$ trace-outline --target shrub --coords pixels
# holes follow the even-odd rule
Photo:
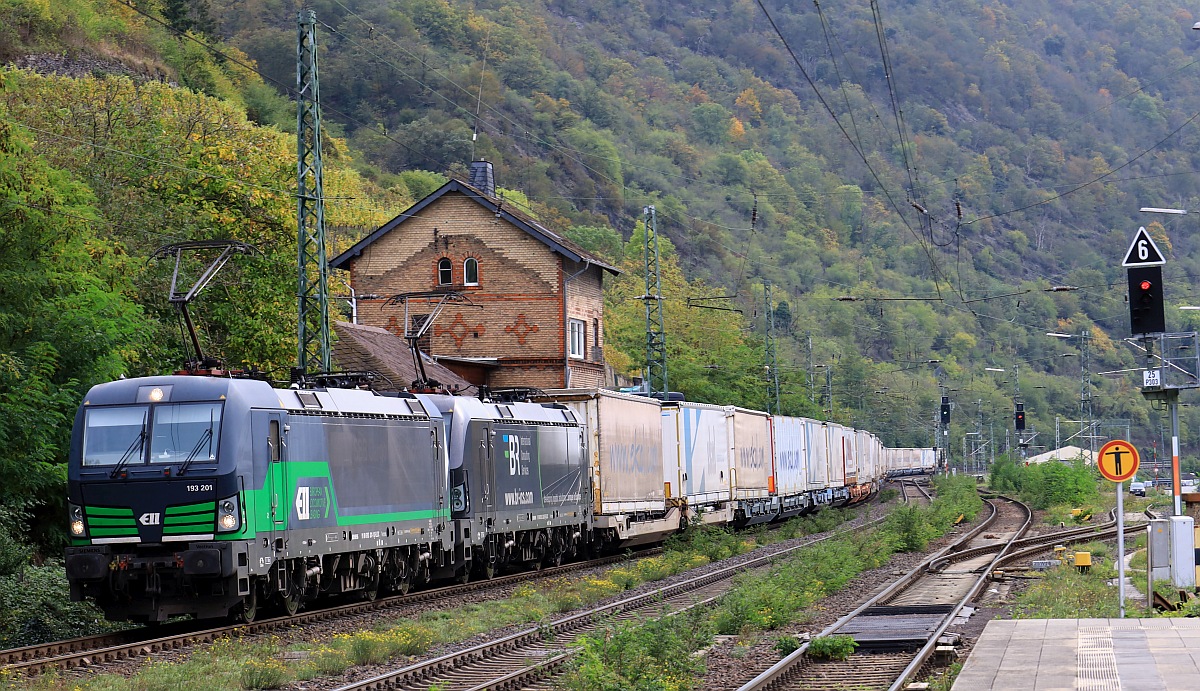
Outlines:
[[[641,625],[631,622],[612,627],[583,638],[575,644],[579,651],[570,671],[561,679],[561,687],[574,691],[625,691],[633,689],[654,689],[664,691],[681,691],[698,688],[704,672],[703,660],[690,654],[710,643],[712,635],[703,608],[695,608],[684,613]]]
[[[892,511],[886,523],[886,528],[896,537],[896,548],[903,552],[915,552],[925,550],[930,540],[938,537],[938,531],[929,521],[927,511],[919,507],[911,506],[899,506]]]
[[[279,688],[287,679],[287,670],[285,664],[273,658],[264,660],[249,659],[243,662],[241,673],[241,684],[246,689],[270,689]]]
[[[857,644],[851,635],[835,635],[815,638],[810,643],[806,652],[810,656],[817,659],[840,660],[847,660],[856,648]]]
[[[0,577],[0,648],[17,647],[86,635],[116,629],[115,625],[105,622],[101,613],[88,603],[71,602],[63,565],[57,561],[48,561],[43,567],[27,565],[13,575]]]
[[[783,636],[777,639],[774,648],[780,655],[781,657],[785,657],[789,655],[799,648],[801,644],[800,640],[795,636]]]

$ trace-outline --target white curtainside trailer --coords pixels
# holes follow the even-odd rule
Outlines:
[[[766,413],[734,407],[727,407],[727,416],[734,508],[734,524],[739,526],[765,522],[773,519],[778,512],[778,498],[772,495],[771,480],[772,461],[770,419]]]
[[[779,518],[785,518],[799,514],[810,506],[808,459],[809,447],[807,439],[809,421],[801,418],[774,415],[771,419],[772,429],[774,477],[774,489],[780,503]]]
[[[612,541],[628,546],[659,541],[679,527],[682,515],[680,507],[668,505],[665,493],[661,405],[656,399],[604,390],[586,389],[547,390],[537,401],[563,403],[588,425],[587,443],[593,495],[594,527]]]
[[[686,508],[689,520],[695,519],[705,523],[727,523],[732,519],[730,463],[726,407],[686,402],[669,402],[662,405],[664,487],[667,494],[668,503],[677,503]]]
[[[812,501],[819,505],[829,504],[833,500],[833,495],[829,480],[829,435],[828,424],[817,420],[805,419],[806,437],[808,444],[808,455],[807,462],[808,480],[807,484],[809,496]]]
[[[835,503],[849,498],[849,493],[846,487],[847,481],[847,437],[852,441],[852,431],[836,423],[828,423],[828,485],[832,493]]]

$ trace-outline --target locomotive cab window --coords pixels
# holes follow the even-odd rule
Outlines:
[[[197,404],[163,405],[156,407],[153,413],[153,428],[150,452],[151,463],[172,463],[216,461],[222,408],[220,404],[201,403]]]
[[[82,466],[108,466],[115,465],[128,454],[128,461],[140,462],[143,457],[146,429],[148,422],[148,406],[124,406],[108,408],[94,408],[86,411],[82,459]]]

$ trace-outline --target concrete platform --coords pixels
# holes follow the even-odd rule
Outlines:
[[[1018,690],[1035,691],[1193,691],[1200,688],[1200,619],[1172,618],[995,620],[989,622],[956,680],[952,691]]]

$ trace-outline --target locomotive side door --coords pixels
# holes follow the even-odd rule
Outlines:
[[[495,432],[490,422],[485,422],[476,427],[479,431],[478,448],[478,466],[482,472],[480,480],[481,484],[481,509],[485,525],[490,533],[495,523],[496,507],[496,495],[497,490],[493,449],[493,444]]]
[[[286,529],[290,503],[286,478],[286,427],[283,413],[273,412],[268,415],[267,426],[267,445],[270,461],[267,477],[267,485],[270,503],[270,517],[272,545],[278,550],[280,533]]]
[[[263,536],[269,535],[271,545],[275,545],[279,532],[286,528],[287,505],[282,473],[286,456],[284,414],[278,411],[254,410],[251,416],[252,451],[253,459],[252,489],[256,499],[253,505],[247,507],[247,515],[252,517],[254,530]]]

